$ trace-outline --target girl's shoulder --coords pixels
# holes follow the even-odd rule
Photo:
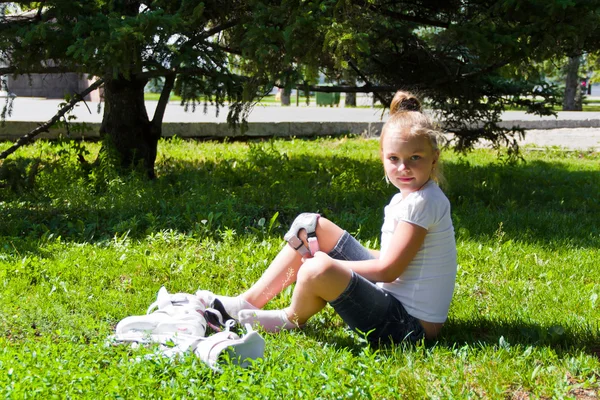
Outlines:
[[[421,189],[408,195],[396,208],[396,214],[399,218],[423,227],[428,230],[435,229],[441,223],[450,219],[450,205],[449,201],[443,192],[434,181],[428,183]]]
[[[434,201],[449,202],[449,201],[445,194],[442,190],[438,185],[438,184],[433,181],[429,181],[422,189],[417,192],[418,196],[426,199],[430,199]]]
[[[399,192],[392,197],[388,205],[390,206],[394,206],[402,202],[403,201],[403,197],[401,193]]]

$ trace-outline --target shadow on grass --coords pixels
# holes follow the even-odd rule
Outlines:
[[[558,354],[571,354],[578,351],[600,358],[600,339],[593,329],[585,330],[559,326],[542,326],[538,324],[521,321],[500,321],[476,320],[465,322],[457,322],[449,320],[437,339],[424,341],[427,348],[442,347],[449,349],[458,349],[465,346],[472,348],[478,348],[482,346],[509,349],[514,346],[521,346],[524,350],[528,347],[550,348]],[[324,327],[310,326],[304,330],[304,334],[321,343],[325,343],[329,346],[346,349],[355,355],[362,353],[367,345],[365,340],[361,339],[360,335],[352,332],[348,329],[331,329]],[[374,347],[384,352],[398,346],[405,348],[415,348],[412,343],[406,342],[390,346]]]
[[[453,163],[446,168],[450,187],[447,192],[453,208],[453,218],[458,239],[462,236],[478,240],[490,238],[501,224],[506,240],[540,243],[544,242],[550,245],[560,245],[568,244],[585,247],[599,244],[600,229],[594,221],[600,213],[600,204],[597,200],[600,196],[600,173],[596,171],[570,171],[560,164],[540,161],[531,161],[525,164],[514,166],[489,165],[484,167],[475,167],[460,163]]]
[[[176,161],[163,168],[160,178],[153,183],[133,176],[98,183],[72,173],[44,182],[46,187],[38,186],[35,191],[11,196],[0,192],[0,236],[14,238],[14,246],[21,245],[19,238],[29,240],[51,235],[78,242],[95,242],[108,240],[126,233],[131,238],[143,238],[150,234],[169,229],[203,238],[209,236],[219,239],[218,230],[233,229],[239,234],[252,233],[262,218],[269,220],[275,213],[279,214],[276,224],[270,233],[281,236],[298,213],[306,211],[320,212],[352,231],[365,230],[364,236],[373,236],[379,229],[383,207],[394,191],[382,184],[383,178],[380,164],[368,162],[359,162],[343,156],[325,159],[303,156],[290,159],[285,154],[265,152],[253,155],[253,160],[224,160],[217,163]],[[75,183],[73,177],[80,178]]]
[[[546,326],[524,321],[494,321],[478,319],[458,322],[450,320],[446,323],[440,336],[436,342],[428,343],[432,346],[445,346],[449,348],[455,348],[467,345],[471,347],[483,344],[507,349],[514,345],[520,345],[525,348],[530,346],[537,347],[548,347],[559,353],[567,353],[572,354],[574,349],[600,358],[600,338],[598,334],[598,327],[578,327],[554,325]]]
[[[394,188],[385,184],[379,160],[357,160],[342,154],[329,157],[302,154],[291,156],[266,147],[255,150],[247,159],[206,162],[171,161],[162,166],[159,180],[152,183],[133,176],[100,183],[73,171],[55,171],[56,178],[46,177],[33,191],[16,195],[0,192],[0,236],[14,238],[12,246],[27,251],[31,250],[19,237],[33,239],[51,235],[78,242],[98,242],[126,234],[131,238],[140,238],[164,230],[172,230],[201,237],[211,236],[218,240],[218,230],[231,229],[252,234],[262,218],[268,221],[275,213],[279,214],[276,225],[267,233],[281,236],[297,213],[308,211],[321,213],[363,240],[378,241],[384,206],[396,192]],[[458,239],[485,240],[493,236],[501,224],[506,240],[546,243],[550,245],[598,246],[600,229],[596,221],[600,211],[600,174],[596,171],[569,171],[559,163],[535,161],[515,166],[474,166],[461,162],[446,162],[445,169],[449,185],[446,192],[452,204],[454,224]]]

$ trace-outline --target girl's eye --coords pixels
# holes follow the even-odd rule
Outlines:
[[[389,159],[390,161],[394,162],[398,160],[398,157],[394,156],[390,156]]]
[[[422,157],[418,155],[412,155],[410,159],[414,161],[418,160]]]

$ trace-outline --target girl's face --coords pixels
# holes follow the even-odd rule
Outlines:
[[[419,190],[430,179],[431,173],[439,156],[439,151],[434,151],[428,138],[422,135],[414,136],[409,135],[398,132],[391,132],[384,136],[382,147],[382,155],[385,172],[390,182],[399,189],[404,197],[411,193]]]

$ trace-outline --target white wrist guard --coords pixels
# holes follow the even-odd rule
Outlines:
[[[302,213],[296,217],[290,228],[284,237],[290,246],[300,253],[302,257],[309,258],[313,256],[319,250],[318,239],[317,241],[316,230],[317,222],[321,214],[311,213]],[[304,243],[297,235],[302,228],[306,231],[308,240],[308,248]]]

